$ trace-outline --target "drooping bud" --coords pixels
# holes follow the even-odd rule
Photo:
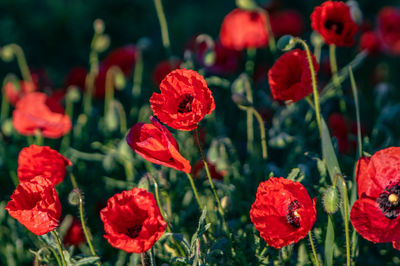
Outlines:
[[[323,205],[325,210],[328,214],[332,214],[336,212],[339,208],[340,202],[340,195],[338,189],[335,187],[331,186],[326,189],[322,198]]]
[[[0,55],[3,61],[7,62],[11,62],[13,60],[14,56],[14,51],[11,45],[7,45],[3,47],[2,46],[1,50]]]
[[[250,0],[236,0],[236,4],[238,8],[246,10],[254,10],[258,8],[258,5],[254,2],[256,1]]]
[[[68,197],[68,201],[71,205],[76,206],[80,203],[81,193],[79,189],[77,188],[73,189],[69,194]]]
[[[289,35],[284,35],[278,40],[277,44],[277,48],[283,51],[288,51],[294,48],[295,44],[296,44],[295,39],[293,36]]]

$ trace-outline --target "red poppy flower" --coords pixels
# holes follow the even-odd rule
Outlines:
[[[301,36],[304,31],[304,20],[302,16],[298,11],[294,10],[285,10],[283,11],[275,12],[270,14],[270,20],[271,28],[273,33],[275,37],[280,37],[284,35]]]
[[[19,99],[26,94],[33,92],[37,90],[37,88],[34,83],[21,80],[18,83],[8,82],[4,85],[4,94],[7,99],[12,106],[15,106]]]
[[[173,59],[169,60],[164,60],[157,64],[153,71],[152,75],[152,79],[154,83],[158,86],[160,84],[167,74],[176,69],[179,69],[182,62],[180,59]]]
[[[360,42],[359,47],[360,45],[360,50],[364,50],[368,52],[370,54],[376,54],[380,52],[381,50],[381,44],[379,39],[376,33],[372,31],[367,31],[369,32],[366,32],[361,35]]]
[[[288,179],[272,177],[260,184],[257,190],[256,199],[251,207],[250,216],[252,222],[260,233],[261,237],[271,246],[278,249],[303,239],[312,228],[316,218],[316,199],[311,199],[303,185]]]
[[[318,32],[324,39],[327,44],[334,44],[338,46],[352,46],[354,43],[354,36],[357,31],[358,27],[351,15],[350,8],[344,2],[334,1],[326,1],[320,6],[316,7],[311,15],[312,29]]]
[[[197,128],[199,122],[203,119],[206,114],[210,114],[215,108],[214,99],[211,92],[207,86],[205,79],[199,74],[193,70],[177,69],[168,74],[161,83],[160,86],[161,93],[159,94],[155,93],[151,96],[150,101],[151,108],[154,114],[162,122],[175,129],[189,131]]]
[[[392,147],[378,151],[370,157],[362,157],[357,161],[356,178],[358,193],[358,199],[354,204],[350,213],[350,220],[356,230],[361,236],[370,241],[376,243],[391,242],[400,240],[400,154],[400,147]]]
[[[400,10],[392,7],[383,7],[378,14],[378,34],[383,46],[386,51],[395,55],[400,55]]]
[[[63,243],[66,245],[71,246],[79,246],[79,244],[87,242],[86,241],[86,240],[81,223],[80,222],[80,221],[74,218],[70,226],[63,239]]]
[[[106,233],[104,236],[112,246],[130,253],[141,253],[149,250],[165,231],[166,223],[161,215],[160,211],[154,198],[153,194],[141,188],[134,188],[131,190],[116,194],[108,200],[107,205],[100,213],[101,219],[104,224],[104,229]]]
[[[18,177],[21,182],[31,181],[35,177],[39,175],[50,180],[54,185],[56,185],[62,182],[66,174],[66,167],[73,165],[70,161],[55,150],[54,150],[47,146],[40,146],[32,145],[22,149],[19,154],[18,159]]]
[[[134,73],[133,72],[137,51],[134,45],[128,45],[123,47],[115,49],[110,53],[107,56],[104,60],[103,63],[108,69],[112,66],[118,66],[126,76],[130,76]]]
[[[13,218],[17,220],[33,233],[37,235],[42,235],[54,230],[59,224],[59,219],[61,215],[61,205],[56,191],[51,181],[38,175],[29,182],[24,182],[19,184],[12,195],[10,200],[5,208]]]
[[[308,95],[312,93],[312,81],[306,52],[299,49],[295,49],[283,54],[274,64],[268,73],[270,90],[274,99],[282,101],[291,101],[296,102]],[[319,66],[313,54],[312,59],[316,76]]]
[[[75,67],[70,70],[67,75],[64,82],[64,87],[67,88],[70,86],[76,86],[81,89],[84,89],[85,87],[86,78],[87,74],[87,70],[86,67],[81,67],[77,66],[79,67]]]
[[[163,165],[186,173],[190,173],[191,167],[189,161],[184,158],[179,152],[179,147],[176,141],[168,130],[152,116],[151,119],[152,124],[138,123],[131,128],[126,138],[128,145],[137,153],[152,163]]]
[[[225,171],[218,171],[215,165],[207,161],[210,172],[212,179],[219,180],[223,180],[226,173]],[[194,165],[193,170],[193,177],[195,178],[199,178],[201,174],[201,173],[204,169],[204,162],[201,160],[200,160]]]
[[[334,113],[329,116],[328,121],[328,125],[331,130],[331,132],[332,136],[336,137],[338,143],[338,147],[339,153],[344,153],[351,152],[355,150],[357,144],[354,138],[353,142],[350,138],[350,128],[344,116],[338,113]]]
[[[222,23],[220,33],[220,38],[222,45],[228,48],[239,51],[244,49],[251,48],[257,48],[262,47],[267,45],[268,41],[268,33],[266,25],[267,21],[264,13],[260,11],[250,11],[238,9],[235,9],[226,15]]]
[[[29,93],[19,100],[13,113],[13,124],[18,133],[25,135],[34,135],[36,130],[39,130],[44,137],[51,138],[58,138],[66,134],[71,130],[72,126],[70,118],[66,115],[59,113],[53,111],[48,103],[48,97],[43,93],[35,92],[33,93]]]

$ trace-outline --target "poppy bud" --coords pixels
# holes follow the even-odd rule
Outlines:
[[[233,102],[234,102],[238,105],[246,107],[252,106],[252,105],[243,94],[234,93],[232,96],[232,98]]]
[[[203,61],[204,61],[204,65],[207,66],[211,66],[215,63],[216,55],[214,51],[212,50],[210,50],[205,53]]]
[[[286,51],[290,50],[294,47],[296,43],[294,37],[290,35],[284,35],[278,40],[277,45],[278,49],[283,50],[281,51]]]
[[[258,7],[256,3],[252,0],[236,0],[236,4],[238,8],[245,10],[254,10]]]
[[[103,33],[105,29],[105,25],[103,20],[101,19],[96,19],[93,23],[93,25],[95,33],[100,34],[102,34]]]
[[[14,52],[11,46],[9,45],[6,46],[5,46],[0,50],[0,52],[1,50],[0,55],[3,61],[8,62],[12,61],[14,57]]]
[[[325,191],[323,195],[322,200],[325,211],[329,214],[331,214],[335,213],[338,209],[340,204],[340,195],[338,190],[336,187],[330,186]]]
[[[78,102],[80,99],[80,93],[76,86],[73,86],[69,88],[67,92],[66,97],[67,99],[74,103]]]
[[[79,204],[81,195],[80,194],[80,190],[78,189],[74,189],[69,193],[68,198],[68,202],[73,206],[77,206]]]

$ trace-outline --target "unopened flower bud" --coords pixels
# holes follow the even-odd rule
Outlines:
[[[126,80],[124,74],[120,71],[118,71],[115,76],[115,87],[119,90],[123,90],[121,89],[125,88],[126,84]]]
[[[322,198],[323,205],[325,210],[328,214],[332,214],[336,212],[339,208],[340,202],[340,197],[338,189],[335,187],[334,187],[331,186],[326,189]]]
[[[254,10],[258,8],[257,4],[252,0],[236,0],[236,4],[238,8],[246,10]]]
[[[204,65],[206,66],[210,66],[214,65],[216,57],[216,55],[214,51],[213,50],[209,50],[205,53],[204,58]]]
[[[93,23],[94,30],[97,34],[101,34],[103,33],[105,29],[105,25],[103,20],[101,19],[96,19]]]
[[[232,206],[232,201],[230,197],[226,196],[224,196],[221,200],[221,205],[224,210],[230,210]]]
[[[68,197],[68,201],[71,205],[76,206],[80,203],[81,197],[80,190],[77,188],[73,189],[69,194]]]
[[[75,103],[79,101],[81,96],[80,95],[79,89],[75,86],[71,86],[70,88],[69,86],[66,96],[66,98],[72,102]]]
[[[252,105],[243,94],[234,93],[233,95],[232,93],[232,98],[233,102],[237,104],[238,105],[247,107],[252,106]]]
[[[13,46],[7,45],[2,48],[1,47],[1,51],[0,55],[3,61],[8,62],[12,61],[14,57],[14,51],[12,47]]]
[[[295,45],[296,43],[294,37],[290,35],[284,35],[278,40],[277,44],[277,48],[283,51],[288,51],[292,49]]]

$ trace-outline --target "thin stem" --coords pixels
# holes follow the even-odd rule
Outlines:
[[[339,87],[340,85],[340,81],[339,83],[337,72],[338,72],[336,58],[336,47],[334,44],[330,44],[329,47],[329,58],[331,71],[333,78],[334,83],[336,87]]]
[[[133,78],[133,84],[132,93],[134,97],[138,97],[141,93],[141,89],[143,74],[143,64],[142,53],[139,49],[136,54],[135,63],[134,73]]]
[[[343,92],[341,88],[341,84],[338,75],[337,63],[336,58],[336,47],[334,44],[330,44],[329,47],[329,58],[332,75],[333,81],[334,86],[339,89],[338,90],[337,92],[339,97],[339,101],[340,109],[343,111],[347,110],[346,109],[346,105],[343,99]]]
[[[342,183],[343,188],[344,208],[344,217],[345,231],[346,251],[346,266],[350,266],[351,262],[351,257],[350,248],[351,250],[350,243],[349,224],[348,197],[347,185],[342,175],[338,174],[335,177],[333,187],[334,185],[335,188],[337,179],[339,179]]]
[[[48,248],[53,254],[56,259],[59,266],[62,266],[63,265],[57,253],[52,247],[48,246]]]
[[[141,254],[140,252],[142,266],[146,266],[145,259],[146,254],[147,253],[143,252]]]
[[[352,88],[355,105],[356,113],[357,131],[358,149],[358,155],[359,157],[362,156],[362,145],[360,119],[359,101],[358,98],[357,87],[351,66],[349,66],[349,70],[351,85]]]
[[[275,54],[276,50],[276,43],[275,38],[273,34],[270,22],[270,18],[268,12],[265,10],[261,8],[257,9],[262,12],[265,16],[266,20],[266,26],[268,34],[268,42],[271,53]]]
[[[43,136],[40,130],[38,129],[36,129],[34,135],[35,133],[35,144],[38,146],[42,146],[43,144]]]
[[[311,233],[311,229],[308,233],[309,239],[311,246],[314,259],[314,264],[317,266],[319,266],[319,263],[318,258],[316,253],[316,249],[315,248],[313,239]]]
[[[67,95],[65,98],[65,103],[66,107],[65,112],[70,118],[71,120],[73,119],[74,109],[74,103],[70,96],[69,98],[68,96],[68,92],[67,91]],[[70,143],[71,136],[71,132],[68,132],[68,133],[64,135],[62,139],[61,144],[60,150],[63,151],[64,151],[69,147]]]
[[[167,231],[171,233],[172,233],[172,231],[171,227],[167,218],[167,215],[165,214],[160,201],[158,189],[158,185],[152,177],[153,180],[156,200],[156,201],[159,208],[161,214],[164,220],[166,221],[167,225]],[[176,238],[172,238],[174,243],[178,250],[181,255],[181,256],[185,256],[185,253],[180,245],[175,239]]]
[[[155,266],[156,265],[155,262],[155,258],[153,246],[150,250],[150,264],[151,266]]]
[[[249,108],[247,111],[247,149],[249,153],[252,153],[254,149],[253,150],[254,135],[253,118],[253,114],[252,112]],[[246,98],[248,102],[252,104],[253,103],[253,99],[252,90],[250,82],[248,78],[246,78],[244,84],[244,85],[246,92]],[[251,55],[250,54],[247,61],[251,61]]]
[[[257,110],[253,107],[249,108],[251,109],[259,124],[261,141],[263,159],[267,160],[267,149],[266,138],[264,122],[261,116]]]
[[[260,255],[260,257],[263,257],[267,251],[268,249],[268,243],[261,252]]]
[[[123,105],[118,101],[114,101],[114,106],[115,106],[119,116],[120,128],[120,132],[122,135],[126,134],[127,129],[126,114]]]
[[[199,130],[197,126],[196,130],[197,142],[201,155],[204,165],[209,182],[215,198],[216,199],[219,211],[224,221],[225,221],[225,217],[223,209],[219,198],[216,191],[209,169],[208,164],[205,157],[203,150],[200,143]]]
[[[193,192],[195,196],[197,202],[201,211],[205,208],[204,207],[201,202],[199,197],[198,192],[195,186],[194,181],[191,175],[189,174],[191,173],[186,173],[187,176],[191,185]]]
[[[105,93],[104,112],[104,116],[105,118],[110,110],[112,102],[114,98],[114,91],[115,75],[119,72],[119,68],[115,66],[111,66],[109,70],[107,70],[105,84]]]
[[[319,97],[317,86],[316,75],[311,55],[311,53],[308,46],[305,41],[302,40],[296,37],[296,41],[302,44],[306,52],[312,81],[313,95],[314,99],[314,103],[316,115],[317,122],[320,135],[321,136],[322,135],[321,118],[320,108]]]
[[[79,207],[80,217],[82,228],[90,250],[92,255],[94,256],[98,256],[97,255],[95,251],[91,242],[90,236],[87,228],[86,225],[84,217],[83,205],[83,201],[82,197],[80,193],[78,193],[79,195]],[[100,265],[100,263],[97,263],[97,265]]]
[[[82,196],[81,192],[80,192],[75,178],[73,174],[71,172],[70,176],[71,182],[74,188],[74,189],[78,189],[77,194],[79,198],[79,210],[81,223],[84,234],[90,250],[93,257],[98,255],[96,253],[91,242],[90,236],[88,231],[84,217],[83,202]],[[100,265],[99,261],[95,264]]]
[[[167,22],[163,8],[161,0],[154,0],[154,2],[158,19],[160,24],[162,39],[163,45],[167,53],[168,57],[171,57],[172,53],[171,51],[169,35],[168,30]]]
[[[67,266],[63,252],[63,248],[62,248],[60,240],[58,236],[55,232],[56,231],[51,231],[51,233],[55,239],[57,243],[60,255],[62,261],[62,265]]]
[[[19,68],[20,68],[21,74],[24,80],[28,82],[32,82],[32,78],[31,75],[23,50],[19,45],[15,44],[9,44],[9,47],[11,47],[16,57]]]

